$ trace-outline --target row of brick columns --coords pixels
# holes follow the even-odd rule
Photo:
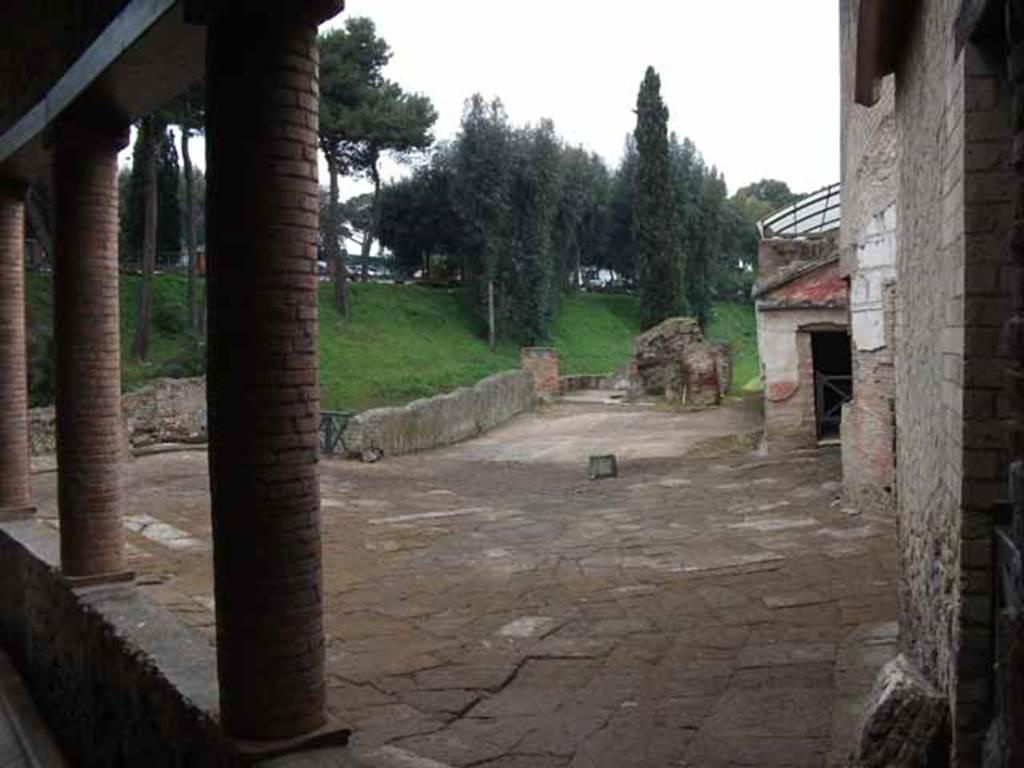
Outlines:
[[[229,735],[256,742],[289,739],[312,733],[326,724],[318,467],[317,304],[316,260],[318,223],[316,23],[342,9],[338,0],[262,0],[239,12],[238,4],[209,0],[194,6],[193,16],[207,25],[208,382],[209,452],[221,721]],[[54,322],[59,516],[62,570],[68,578],[86,583],[119,577],[125,570],[120,464],[121,453],[117,152],[127,144],[127,125],[95,107],[73,106],[55,125],[51,136],[54,207]],[[0,513],[25,513],[33,507],[29,477],[24,298],[24,187],[3,184],[0,195]]]
[[[28,438],[26,342],[24,309],[25,301],[25,283],[23,261],[25,222],[25,185],[0,182],[0,518],[29,513],[33,505],[30,481]]]

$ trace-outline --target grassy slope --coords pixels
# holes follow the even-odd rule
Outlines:
[[[753,305],[737,302],[719,302],[714,306],[711,320],[707,329],[707,337],[716,341],[726,341],[730,343],[733,362],[733,377],[732,388],[733,392],[755,390],[760,389],[760,364],[757,343],[755,311]]]
[[[626,364],[632,352],[633,337],[639,333],[639,308],[635,297],[622,295],[585,294],[565,297],[561,311],[552,327],[552,344],[559,350],[562,374],[604,374],[612,372]]]
[[[321,387],[323,408],[359,410],[380,405],[397,404],[469,384],[490,374],[518,366],[518,349],[506,343],[492,353],[472,329],[471,323],[450,291],[423,287],[354,284],[350,287],[353,306],[353,321],[344,329],[333,307],[331,286],[321,287]],[[607,295],[568,296],[553,327],[552,342],[559,349],[564,373],[609,373],[626,364],[639,323],[636,297]],[[121,286],[123,377],[125,388],[137,386],[149,378],[188,373],[180,360],[187,356],[188,342],[183,332],[186,283],[182,276],[159,276],[155,283],[155,317],[152,340],[152,363],[142,365],[129,359],[138,299],[138,277],[123,276]],[[716,304],[709,337],[733,342],[735,389],[757,380],[758,367],[753,308],[736,302]],[[30,323],[49,325],[51,304],[49,276],[32,274],[28,282]]]
[[[472,383],[490,374],[518,366],[518,349],[508,344],[491,353],[485,342],[470,331],[470,321],[452,293],[441,289],[407,286],[353,284],[349,287],[354,315],[348,327],[343,328],[331,301],[332,287],[325,284],[321,291],[321,388],[324,407],[360,410],[371,406],[402,403]]]
[[[144,364],[133,361],[130,354],[138,308],[140,277],[122,275],[120,283],[120,329],[122,356],[122,384],[127,389],[135,388],[151,378],[166,375],[180,375],[178,360],[186,351],[185,331],[187,300],[187,281],[185,277],[174,275],[160,275],[154,282],[154,316],[157,321],[151,324],[151,363]],[[29,327],[49,331],[52,321],[52,292],[50,276],[30,273],[27,282],[27,310]]]

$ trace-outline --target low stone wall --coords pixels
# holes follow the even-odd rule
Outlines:
[[[401,407],[379,408],[360,413],[349,421],[342,438],[346,453],[351,456],[374,454],[389,456],[401,455],[452,444],[477,436],[533,408],[536,399],[533,376],[527,371],[511,371],[489,377],[468,388],[460,388],[445,395],[418,400]]]
[[[587,390],[610,390],[614,389],[614,376],[581,374],[583,375],[573,375],[561,376],[559,382],[561,394],[565,394]]]
[[[125,394],[122,398],[123,429],[126,450],[162,443],[204,443],[207,438],[206,391],[205,377],[178,379],[159,379],[136,391]],[[49,406],[30,410],[30,443],[32,456],[50,455],[56,452],[56,423],[55,408]]]
[[[63,751],[75,766],[143,765],[156,768],[186,765],[235,765],[238,751],[219,729],[214,715],[218,710],[214,651],[200,635],[166,611],[146,602],[133,584],[74,589],[59,573],[59,534],[35,519],[0,524],[0,639],[31,689],[36,703]]]

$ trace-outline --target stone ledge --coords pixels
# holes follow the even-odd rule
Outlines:
[[[15,665],[21,670],[57,742],[76,765],[145,765],[150,768],[188,764],[247,766],[328,748],[339,751],[348,742],[349,730],[333,722],[310,735],[278,742],[252,742],[232,739],[221,730],[218,719],[219,701],[215,650],[199,632],[181,622],[174,614],[148,601],[131,581],[117,580],[96,582],[68,578],[59,571],[59,534],[36,518],[0,522],[0,640],[9,651]]]

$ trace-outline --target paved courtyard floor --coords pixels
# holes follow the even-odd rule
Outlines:
[[[756,413],[741,406],[691,413],[583,402],[551,406],[461,446],[369,464],[334,460],[322,462],[327,664],[330,711],[354,729],[354,747],[374,765],[540,768],[567,766],[828,766],[847,744],[858,702],[896,641],[895,528],[893,520],[845,508],[839,500],[839,458],[837,448],[767,457],[751,453],[748,435],[759,428]],[[138,458],[126,468],[130,553],[144,590],[213,640],[213,602],[205,452],[189,451]],[[621,476],[593,482],[586,477],[589,454],[616,452]],[[54,474],[36,475],[41,514],[56,516]]]

